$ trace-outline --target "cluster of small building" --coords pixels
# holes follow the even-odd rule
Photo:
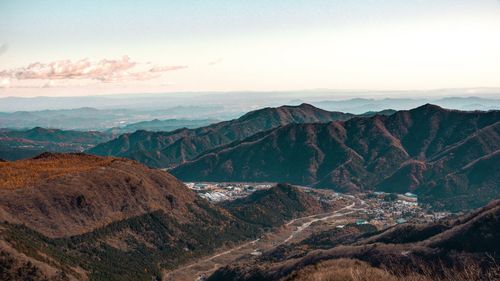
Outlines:
[[[304,191],[317,198],[321,201],[330,202],[338,200],[343,200],[348,197],[359,198],[366,205],[361,208],[356,210],[361,211],[361,215],[355,223],[359,225],[364,224],[370,224],[374,225],[378,228],[385,228],[395,224],[400,224],[408,222],[419,223],[425,223],[441,219],[449,215],[449,213],[443,212],[431,212],[418,203],[418,196],[412,193],[399,194],[380,192],[375,192],[362,194],[358,194],[357,196],[341,194],[327,190],[304,188]],[[238,199],[248,196],[258,190],[268,189],[272,187],[272,184],[264,183],[232,183],[220,182],[216,183],[202,182],[191,182],[184,184],[189,188],[194,191],[201,197],[213,202],[218,202]]]
[[[209,183],[199,182],[195,183],[191,182],[192,183],[185,183],[186,186],[197,193],[201,197],[206,199],[212,202],[219,202],[223,201],[232,200],[245,197],[249,195],[257,190],[268,189],[273,186],[270,184],[266,184],[258,183],[260,184],[242,183]]]
[[[435,213],[431,212],[418,203],[418,199],[417,195],[411,193],[399,194],[392,194],[381,192],[374,192],[365,196],[364,201],[368,206],[365,211],[365,218],[361,221],[383,228],[396,224],[400,224],[408,222],[419,223],[425,223],[437,220],[447,216],[449,213]]]

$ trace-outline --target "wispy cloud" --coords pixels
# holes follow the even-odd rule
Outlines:
[[[94,62],[87,59],[82,59],[77,61],[65,60],[60,60],[48,63],[34,62],[25,67],[5,70],[0,71],[0,78],[3,82],[4,79],[15,80],[29,80],[33,79],[46,80],[73,80],[82,79],[95,80],[108,83],[122,81],[137,81],[153,79],[159,77],[162,72],[171,71],[182,69],[188,66],[157,66],[147,69],[142,69],[137,62],[131,61],[128,56],[124,56],[119,59],[105,59]]]
[[[211,66],[212,66],[222,63],[223,59],[224,58],[218,58],[218,59],[208,62],[208,65]]]
[[[155,66],[150,69],[149,72],[164,72],[178,70],[187,68],[189,67],[184,65],[180,65],[178,66]]]

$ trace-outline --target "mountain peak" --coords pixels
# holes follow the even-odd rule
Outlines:
[[[301,103],[300,105],[296,106],[290,106],[290,107],[305,108],[318,108],[308,103]]]
[[[48,129],[38,126],[36,127],[34,127],[28,131],[47,131]]]
[[[43,134],[47,134],[60,132],[62,131],[58,129],[46,128],[40,127],[38,126],[26,131],[28,133],[39,134],[37,135]]]
[[[276,109],[295,109],[310,110],[323,111],[323,110],[311,104],[307,103],[302,103],[299,105],[285,105],[275,108]]]
[[[447,110],[439,106],[434,104],[427,103],[423,105],[412,110],[410,111],[445,111]]]

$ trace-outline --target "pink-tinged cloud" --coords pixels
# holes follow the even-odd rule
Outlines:
[[[188,67],[186,66],[170,66],[154,67],[148,70],[143,70],[137,69],[138,63],[131,61],[128,56],[124,56],[120,59],[105,59],[95,62],[93,62],[88,59],[82,59],[74,62],[70,60],[61,60],[48,63],[35,62],[25,67],[14,69],[0,71],[0,78],[5,79],[28,80],[32,79],[51,80],[58,80],[65,79],[69,80],[76,79],[84,79],[97,80],[103,82],[132,81],[153,79],[159,77],[161,72],[172,71]]]
[[[180,65],[176,66],[155,66],[153,67],[148,71],[153,72],[164,72],[178,70],[188,68],[188,66],[184,65]]]

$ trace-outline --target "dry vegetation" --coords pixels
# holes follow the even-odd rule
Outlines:
[[[293,281],[297,280],[306,281],[346,281],[348,280],[357,281],[374,280],[372,281],[383,280],[392,281],[396,279],[391,274],[381,269],[375,268],[364,262],[356,260],[346,259],[340,259],[336,260],[332,260],[309,266],[293,273],[287,277],[282,279],[282,281]]]
[[[50,154],[48,153],[32,159],[22,160],[11,162],[0,162],[0,189],[15,189],[34,185],[40,181],[57,177],[62,175],[90,170],[99,167],[107,166],[117,158],[105,158],[86,155],[83,158],[81,154]]]
[[[362,261],[350,259],[335,259],[308,266],[285,277],[281,281],[377,281],[455,281],[488,280],[499,280],[500,276],[500,267],[495,265],[486,270],[482,269],[477,263],[471,262],[459,268],[442,267],[437,271],[434,269],[422,270],[422,273],[409,272],[397,274],[391,271],[373,267],[367,263]]]

